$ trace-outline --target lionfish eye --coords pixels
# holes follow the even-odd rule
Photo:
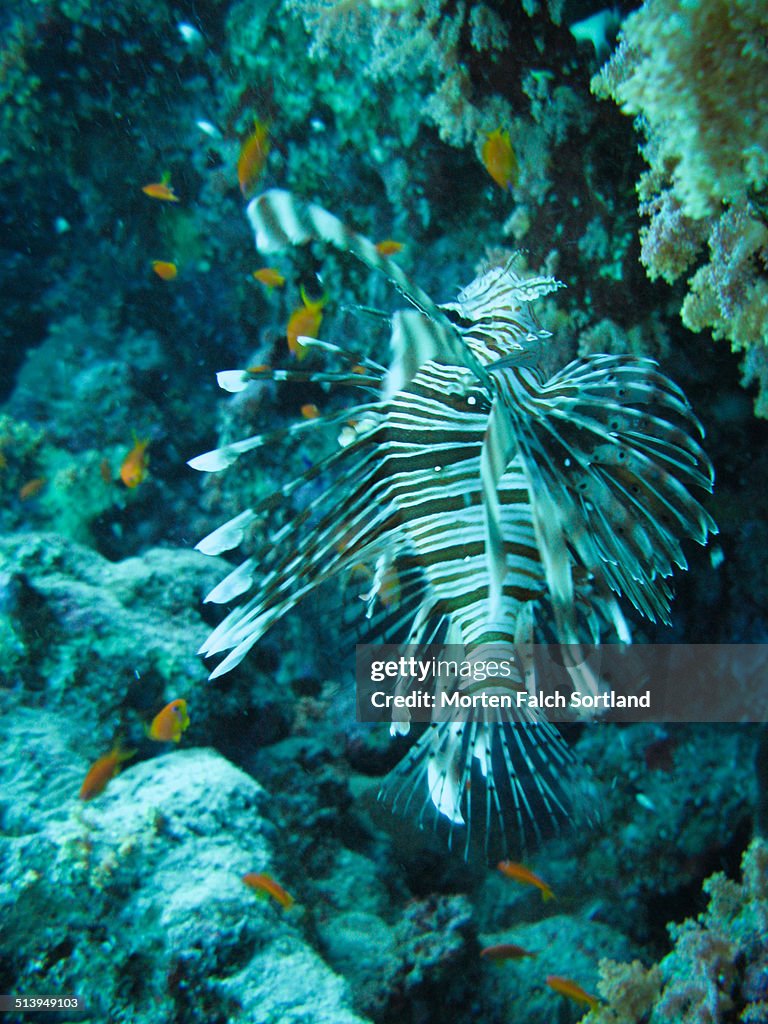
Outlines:
[[[441,307],[443,313],[450,322],[459,328],[468,329],[474,326],[474,321],[464,317],[456,310],[452,308]]]

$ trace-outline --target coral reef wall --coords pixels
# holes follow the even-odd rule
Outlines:
[[[681,310],[682,322],[695,333],[710,330],[716,339],[727,338],[735,351],[744,351],[745,382],[757,380],[761,388],[755,406],[756,415],[768,417],[768,53],[765,46],[768,16],[760,0],[681,2],[674,0],[649,0],[623,23],[618,50],[592,83],[597,96],[611,96],[627,114],[634,115],[643,140],[642,152],[649,166],[638,182],[641,215],[650,219],[641,230],[641,258],[651,279],[660,277],[671,283],[693,269]]]

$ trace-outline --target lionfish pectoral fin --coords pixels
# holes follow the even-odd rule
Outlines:
[[[247,592],[253,584],[254,570],[256,566],[255,560],[250,558],[231,572],[212,589],[204,599],[204,603],[215,603],[219,604],[226,603]]]
[[[228,370],[226,371],[218,371],[216,375],[217,383],[221,389],[230,393],[238,393],[244,391],[251,382],[253,378],[245,370]]]
[[[195,545],[195,549],[204,554],[214,556],[232,550],[241,544],[248,528],[256,520],[256,515],[251,509],[247,509],[213,531]]]
[[[494,398],[481,449],[480,467],[485,533],[486,559],[489,577],[489,618],[493,620],[499,617],[502,601],[502,588],[507,569],[498,492],[499,483],[509,464],[510,457],[516,446],[513,424],[502,402]]]
[[[438,814],[446,818],[454,825],[465,825],[465,820],[461,812],[462,796],[460,771],[457,761],[460,756],[460,736],[456,737],[456,725],[452,723],[448,737],[427,761],[427,783],[430,799]]]
[[[678,388],[655,368],[653,361],[626,356],[593,356],[570,364],[544,384],[532,373],[501,372],[495,377],[514,420],[522,462],[530,483],[534,520],[549,587],[556,604],[565,608],[573,593],[571,565],[577,561],[598,580],[599,588],[623,594],[648,618],[668,621],[671,591],[665,581],[684,560],[680,542],[686,535],[704,544],[715,523],[690,492],[691,486],[712,490],[712,467],[696,439],[698,424]]]
[[[577,642],[578,636],[574,600],[574,584],[571,558],[566,541],[569,529],[560,507],[536,473],[535,466],[523,459],[523,467],[529,480],[533,524],[554,614],[559,638],[563,643],[572,644]]]
[[[250,438],[241,441],[228,444],[190,459],[187,463],[191,468],[201,472],[219,472],[230,467],[243,455],[261,446],[264,442],[265,435],[256,435]]]

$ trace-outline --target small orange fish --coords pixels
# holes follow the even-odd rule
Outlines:
[[[47,482],[45,477],[38,477],[30,480],[21,487],[18,492],[18,496],[21,501],[26,501],[38,495]]]
[[[290,318],[286,329],[286,333],[289,349],[296,357],[300,361],[304,359],[307,353],[308,347],[297,342],[300,336],[316,337],[322,320],[322,310],[327,300],[327,296],[323,296],[318,300],[309,300],[302,285],[300,291],[303,305],[294,310]]]
[[[582,987],[572,980],[564,977],[553,975],[547,975],[545,980],[547,985],[555,991],[577,1002],[587,1004],[591,1009],[595,1009],[599,1004],[599,998],[586,992]]]
[[[257,892],[267,894],[271,896],[286,909],[290,908],[294,902],[293,897],[269,875],[265,873],[256,873],[250,872],[242,876],[242,881]]]
[[[161,742],[174,742],[178,743],[183,732],[188,728],[190,721],[187,711],[187,702],[183,699],[176,699],[167,704],[154,718],[147,732],[150,739]]]
[[[134,433],[134,446],[126,456],[120,468],[120,477],[125,486],[132,489],[138,486],[145,478],[147,474],[147,467],[149,459],[146,450],[150,442],[148,438],[140,441]]]
[[[554,893],[548,884],[530,870],[521,864],[507,860],[498,863],[498,870],[507,877],[521,883],[534,886],[540,890],[542,894],[542,899],[546,901],[554,898]]]
[[[172,281],[178,276],[178,267],[174,262],[157,260],[152,260],[151,266],[154,273],[164,281]]]
[[[254,123],[254,129],[251,135],[244,141],[238,158],[237,169],[238,180],[243,197],[249,198],[256,183],[264,167],[270,147],[268,135],[268,126],[263,122],[257,119]]]
[[[179,199],[170,184],[170,175],[166,173],[161,176],[161,182],[151,183],[142,187],[142,192],[148,196],[155,199],[164,201],[179,202]]]
[[[123,750],[118,740],[111,752],[97,759],[90,767],[82,784],[79,794],[79,798],[84,801],[88,801],[103,792],[110,780],[118,773],[120,764],[134,756],[135,750],[127,751]]]
[[[480,956],[491,960],[498,961],[510,959],[521,959],[527,957],[535,957],[538,953],[529,951],[519,945],[510,943],[504,943],[486,947],[480,951]]]
[[[404,244],[391,239],[386,239],[376,243],[375,247],[381,256],[391,256],[401,251]]]
[[[516,184],[519,176],[519,165],[512,147],[508,131],[499,128],[488,133],[481,152],[483,164],[494,181],[503,189],[507,189]]]
[[[318,407],[313,403],[309,403],[302,405],[300,411],[302,416],[306,419],[315,419],[319,417],[320,413]]]
[[[285,282],[285,277],[276,269],[272,267],[265,267],[257,270],[252,273],[252,277],[267,287],[270,291],[276,287],[282,287]]]

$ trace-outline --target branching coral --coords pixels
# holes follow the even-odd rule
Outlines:
[[[424,120],[436,126],[444,142],[461,147],[474,138],[484,123],[492,126],[500,119],[507,121],[510,115],[508,105],[489,114],[480,110],[466,67],[459,54],[460,35],[466,29],[470,32],[472,45],[477,50],[494,54],[506,44],[506,35],[503,25],[493,12],[480,3],[467,11],[468,5],[462,0],[449,12],[443,0],[425,0],[411,4],[382,3],[368,4],[330,3],[325,0],[288,0],[287,7],[300,15],[312,39],[310,54],[318,60],[349,49],[365,53],[363,75],[375,82],[400,80],[409,84],[420,82],[427,96],[422,111]],[[415,132],[419,121],[410,105],[405,131]]]
[[[598,96],[611,96],[629,114],[637,115],[647,140],[641,149],[650,167],[638,184],[641,212],[651,220],[641,233],[642,260],[651,279],[660,276],[672,283],[705,256],[704,243],[709,244],[708,260],[689,281],[690,290],[681,310],[683,321],[694,332],[710,328],[715,338],[727,338],[735,350],[768,345],[768,228],[761,199],[768,174],[768,53],[763,42],[768,23],[765,6],[758,0],[691,2],[684,0],[650,0],[626,20],[619,49],[591,85]],[[755,406],[758,415],[768,415],[768,401],[763,393]],[[768,387],[768,374],[752,366],[752,376],[759,374],[764,392]]]
[[[763,839],[755,839],[745,853],[742,862],[742,883],[734,882],[721,873],[714,874],[703,884],[704,891],[709,897],[709,907],[697,918],[668,926],[675,948],[660,964],[647,970],[636,960],[631,964],[618,964],[607,960],[600,963],[601,979],[598,987],[605,1004],[592,1011],[586,1019],[589,1024],[638,1024],[647,1020],[652,1024],[712,1024],[727,1019],[746,1023],[764,1021],[768,986],[765,969],[768,964],[768,845]]]

